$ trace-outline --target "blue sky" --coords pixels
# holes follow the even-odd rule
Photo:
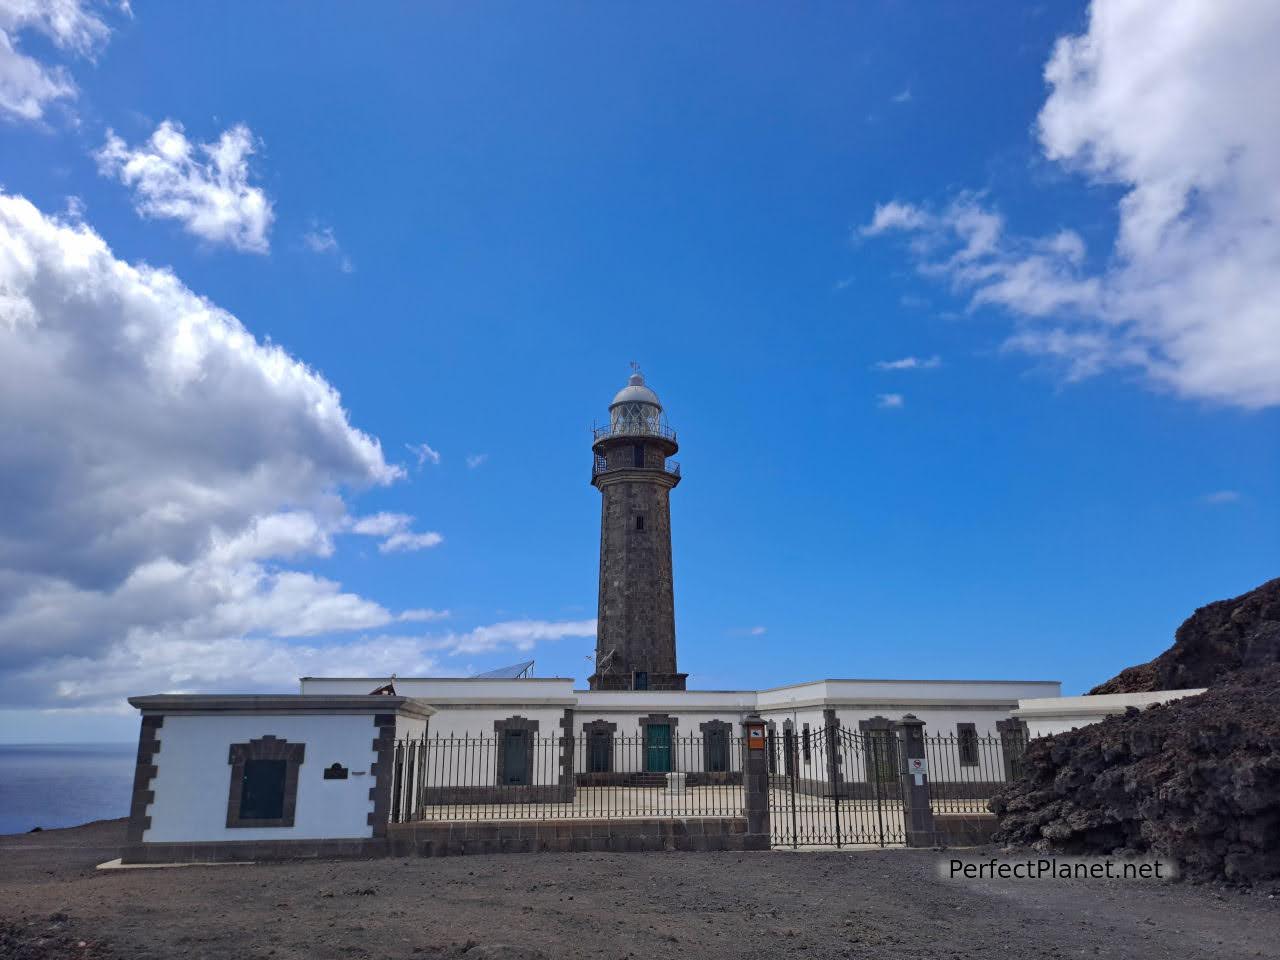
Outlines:
[[[534,656],[541,676],[590,674],[600,503],[589,483],[590,427],[638,360],[679,434],[684,480],[672,497],[680,665],[699,688],[756,688],[820,677],[1047,678],[1075,694],[1164,649],[1191,610],[1276,576],[1280,329],[1275,313],[1276,221],[1244,214],[1272,209],[1275,144],[1259,135],[1231,63],[1263,55],[1277,24],[1265,4],[1229,3],[1193,29],[1153,6],[1146,34],[1125,23],[1144,4],[939,4],[777,5],[505,4],[233,4],[72,5],[91,25],[78,35],[0,1],[0,28],[53,85],[0,94],[0,187],[12,206],[0,228],[0,325],[14,369],[49,371],[0,395],[1,484],[17,504],[0,536],[0,739],[125,739],[136,727],[120,697],[169,689],[289,689],[289,676],[349,667],[464,673]],[[115,264],[147,264],[236,319],[259,344],[149,353],[200,312],[153,275],[123,280]],[[1147,79],[1199,69],[1208,107],[1166,84],[1116,105],[1132,49],[1159,50]],[[161,129],[185,142],[191,162],[175,164],[151,138]],[[104,245],[91,269],[74,255],[86,233]],[[226,136],[221,174],[200,147]],[[249,548],[244,538],[271,526],[283,539]],[[182,588],[129,591],[171,575]]]

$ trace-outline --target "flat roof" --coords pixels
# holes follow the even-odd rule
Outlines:
[[[762,688],[759,692],[769,692],[822,683],[869,683],[878,684],[897,683],[922,684],[1062,684],[1060,680],[974,679],[932,679],[910,678],[824,678],[816,680],[798,682],[774,687]]]
[[[127,698],[129,704],[145,713],[175,714],[180,713],[256,713],[295,714],[299,713],[352,714],[394,713],[417,717],[428,717],[437,711],[425,701],[413,697],[366,694],[359,695],[331,694],[160,694]]]
[[[480,676],[466,677],[394,676],[387,675],[383,676],[301,676],[298,681],[367,681],[374,682],[381,681],[394,683],[400,681],[465,682],[490,682],[494,681],[525,682],[555,682],[574,681],[573,677],[490,677]]]

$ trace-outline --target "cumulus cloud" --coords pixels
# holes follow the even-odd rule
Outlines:
[[[898,409],[903,407],[905,402],[903,394],[897,393],[883,393],[877,395],[876,402],[877,407],[881,409]]]
[[[921,358],[914,356],[908,356],[897,360],[885,361],[879,361],[874,365],[877,370],[886,371],[897,371],[935,369],[941,365],[940,356],[934,355],[926,358]]]
[[[1072,377],[1090,376],[1112,368],[1137,368],[1155,386],[1186,396],[1257,409],[1280,402],[1280,178],[1280,132],[1266,91],[1280,88],[1280,6],[1268,0],[1228,0],[1214,5],[1192,0],[1094,0],[1086,33],[1059,39],[1044,71],[1050,92],[1036,123],[1044,156],[1096,181],[1120,186],[1115,246],[1102,266],[1090,268],[1082,237],[1070,230],[1029,238],[1010,235],[999,212],[984,198],[965,193],[938,211],[896,201],[878,206],[863,235],[907,232],[920,269],[969,296],[972,308],[989,305],[1008,311],[1018,323],[1007,347],[1058,358]]]
[[[300,676],[348,676],[429,675],[435,672],[441,657],[421,638],[389,636],[366,637],[341,643],[283,643],[275,639],[256,637],[194,638],[137,634],[111,647],[100,657],[42,661],[24,674],[24,682],[51,690],[56,703],[81,705],[93,709],[121,712],[131,711],[124,698],[142,693],[237,692],[241,693],[295,691]]]
[[[273,206],[261,188],[249,185],[249,158],[256,150],[257,142],[248,127],[242,124],[229,128],[214,143],[194,144],[186,137],[180,124],[165,119],[144,144],[132,149],[111,130],[104,145],[95,155],[101,174],[118,179],[133,190],[135,208],[142,217],[179,220],[186,231],[214,245],[225,245],[244,252],[268,253],[268,234],[274,218]]]
[[[290,563],[333,553],[333,537],[351,526],[342,490],[388,484],[404,473],[386,461],[378,441],[352,426],[333,386],[278,347],[259,342],[235,317],[192,292],[170,271],[120,262],[91,227],[46,216],[23,198],[0,194],[0,479],[6,509],[0,512],[0,701],[12,706],[86,706],[107,702],[124,690],[174,689],[203,680],[254,672],[257,657],[294,661],[293,638],[369,630],[402,619],[426,619],[423,610],[399,614]],[[406,517],[389,526],[389,535],[410,530]]]
[[[41,120],[50,102],[76,97],[77,87],[64,67],[47,65],[19,51],[19,35],[25,31],[41,34],[59,50],[76,57],[91,58],[107,41],[110,31],[106,23],[81,0],[59,0],[55,3],[36,0],[0,0],[0,116],[27,121]]]
[[[313,223],[312,228],[303,234],[303,241],[309,250],[319,255],[332,257],[342,272],[347,273],[353,272],[354,266],[351,260],[342,249],[332,228]]]

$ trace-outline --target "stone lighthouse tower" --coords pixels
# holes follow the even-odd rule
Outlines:
[[[612,400],[608,425],[594,429],[592,483],[602,494],[602,506],[596,668],[589,680],[591,690],[685,690],[686,675],[677,671],[675,639],[669,493],[680,481],[679,465],[666,459],[678,451],[675,432],[667,425],[659,399],[635,365],[627,384]]]

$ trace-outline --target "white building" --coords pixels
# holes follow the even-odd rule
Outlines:
[[[586,690],[567,678],[532,678],[527,665],[474,678],[305,677],[298,693],[273,696],[164,695],[132,698],[143,716],[126,860],[230,859],[296,855],[368,855],[388,848],[388,827],[430,818],[448,827],[441,846],[454,853],[458,844],[526,842],[525,833],[459,837],[457,825],[506,819],[559,821],[558,831],[536,841],[545,849],[595,849],[601,811],[632,827],[627,843],[720,847],[745,830],[743,720],[755,714],[767,725],[767,792],[785,790],[794,822],[798,796],[832,803],[838,843],[843,804],[873,803],[882,822],[887,802],[909,807],[902,720],[927,742],[916,763],[954,814],[968,816],[1002,782],[1016,775],[1026,737],[1131,706],[1104,698],[1061,698],[1058,681],[825,679],[760,690],[688,690],[676,658],[669,496],[682,477],[669,457],[678,447],[657,397],[636,371],[610,407],[609,424],[594,431],[592,481],[603,497],[597,657]]]

